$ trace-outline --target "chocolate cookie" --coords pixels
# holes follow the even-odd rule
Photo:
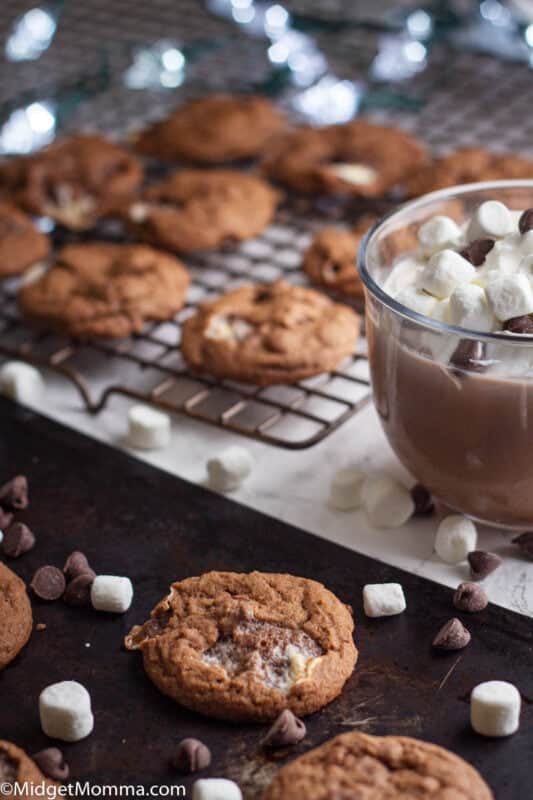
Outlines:
[[[31,634],[33,621],[30,603],[24,582],[0,561],[0,670],[15,658],[27,642]]]
[[[260,385],[283,383],[293,383],[313,375],[334,370],[343,359],[353,353],[359,330],[359,318],[350,308],[333,302],[322,294],[311,289],[293,286],[282,280],[270,285],[247,285],[226,294],[212,302],[201,305],[195,315],[186,320],[182,332],[182,351],[186,360],[193,369],[210,373],[217,376]]]
[[[376,222],[377,218],[371,215],[366,215],[359,220],[353,231],[332,227],[324,228],[318,232],[304,255],[303,268],[312,282],[329,290],[357,300],[362,300],[364,296],[363,284],[357,270],[357,257],[362,239],[372,225]]]
[[[50,244],[48,237],[39,231],[33,224],[30,218],[23,212],[7,202],[0,202],[0,278],[20,274],[27,268],[43,259],[49,254]]]
[[[264,170],[268,176],[299,192],[319,194],[333,194],[340,193],[361,196],[377,196],[384,195],[397,185],[403,182],[412,171],[425,161],[425,149],[414,137],[398,129],[376,126],[362,120],[357,120],[350,123],[319,128],[301,128],[280,138],[264,161]]]
[[[376,737],[357,732],[349,732],[338,736],[295,760],[280,770],[263,796],[263,800],[363,800],[441,800],[494,800],[492,792],[477,771],[461,758],[442,748],[419,740],[398,736]]]
[[[56,783],[45,776],[30,757],[21,749],[8,741],[0,740],[0,786],[2,786],[2,796],[10,800],[17,798],[28,800],[36,796],[42,796],[35,791],[39,786],[39,790],[45,791],[45,787],[57,787]],[[24,791],[24,784],[27,784],[26,791]],[[12,792],[7,791],[12,786]],[[33,785],[34,791],[31,790]]]
[[[161,691],[186,707],[209,716],[236,721],[257,721],[274,719],[286,707],[298,715],[310,714],[336,698],[355,667],[357,652],[353,640],[353,623],[350,610],[319,582],[282,574],[212,572],[172,584],[169,595],[154,608],[148,621],[132,629],[125,639],[126,649],[142,651],[145,671]]]
[[[131,234],[140,240],[178,252],[190,252],[220,247],[223,243],[238,241],[253,237],[261,232],[270,222],[274,214],[279,197],[275,190],[258,177],[230,170],[183,170],[148,188],[139,200],[130,206],[125,217]]]
[[[41,276],[24,286],[19,293],[19,302],[24,315],[33,322],[62,333],[85,339],[101,337],[122,337],[141,330],[146,320],[165,320],[170,318],[182,307],[189,282],[189,276],[183,265],[175,257],[147,246],[100,243],[66,245],[57,255],[51,267]]]
[[[194,100],[179,107],[168,117],[154,124],[140,133],[135,142],[136,148],[144,154],[165,160],[186,160],[211,164],[253,158],[261,152],[267,143],[284,125],[283,116],[268,100],[262,97],[215,94],[208,97]]]
[[[113,211],[137,190],[142,180],[143,172],[140,162],[119,146],[99,136],[75,135],[57,142],[31,156],[17,158],[7,162],[0,167],[0,191],[30,213],[48,216],[70,229],[81,230],[92,228],[99,218]]]
[[[533,178],[533,160],[513,155],[493,153],[487,150],[475,148],[464,148],[456,151],[447,156],[437,159],[415,171],[409,178],[406,184],[406,189],[409,196],[418,196],[439,189],[472,182],[510,179]]]

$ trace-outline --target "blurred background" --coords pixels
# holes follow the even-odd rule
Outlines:
[[[532,150],[533,6],[532,0],[402,0],[290,0],[280,3],[258,0],[96,0],[52,0],[40,3],[22,0],[3,0],[0,23],[1,54],[0,89],[0,154],[28,152],[52,140],[59,131],[77,128],[96,129],[118,136],[160,116],[185,98],[219,89],[262,92],[277,99],[296,119],[321,124],[344,121],[362,112],[380,121],[392,121],[416,132],[437,151],[475,144],[527,153]]]

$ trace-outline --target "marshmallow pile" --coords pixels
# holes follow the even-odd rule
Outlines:
[[[420,314],[460,327],[481,332],[509,331],[515,333],[531,333],[532,325],[529,315],[533,314],[533,208],[522,212],[512,211],[499,201],[490,200],[481,204],[469,220],[461,226],[448,216],[435,216],[423,223],[418,232],[419,247],[414,254],[404,257],[394,267],[382,287],[397,301]]]

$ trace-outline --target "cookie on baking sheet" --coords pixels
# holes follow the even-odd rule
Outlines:
[[[310,280],[315,284],[336,293],[361,301],[364,297],[364,288],[357,269],[357,257],[362,239],[372,225],[377,221],[377,217],[365,214],[351,231],[329,226],[320,230],[316,235],[304,255],[303,262],[303,268]]]
[[[344,359],[353,353],[359,332],[359,318],[349,307],[336,303],[315,290],[291,285],[282,280],[272,284],[243,286],[199,307],[195,315],[187,319],[182,330],[182,353],[190,367],[216,376],[259,385],[293,383],[313,375],[334,370]]]
[[[271,178],[299,192],[319,194],[347,194],[359,196],[381,196],[403,182],[410,173],[427,160],[424,148],[414,137],[399,129],[373,125],[363,120],[357,120],[349,123],[321,128],[300,128],[279,138],[273,145],[263,163],[264,172]]]
[[[185,160],[213,164],[252,158],[259,154],[273,135],[279,132],[284,125],[284,117],[267,98],[255,96],[215,94],[210,96],[190,101],[179,107],[168,117],[152,125],[137,136],[134,146],[143,154],[166,160]]]
[[[85,339],[104,337],[122,337],[141,330],[147,320],[168,320],[182,307],[190,279],[185,267],[172,255],[144,245],[97,243],[67,245],[58,253],[49,269],[22,287],[19,293],[19,301],[23,314],[31,321],[62,333]]]
[[[34,796],[44,796],[39,793],[40,788],[44,791],[46,787],[54,787],[59,786],[55,782],[44,776],[32,759],[19,747],[5,740],[0,740],[0,785],[2,789],[2,796],[11,800],[15,798],[22,798],[22,800],[29,800]],[[8,787],[12,787],[12,791],[8,791]],[[25,792],[24,784],[27,784]]]
[[[48,237],[36,228],[29,217],[19,209],[9,203],[0,201],[0,279],[6,277],[22,273],[29,267],[45,258],[50,250],[50,243]]]
[[[154,608],[148,621],[132,629],[125,639],[126,649],[142,651],[145,671],[161,691],[188,708],[209,716],[236,721],[257,721],[274,719],[286,707],[301,716],[314,712],[337,697],[353,670],[357,659],[357,652],[353,640],[353,621],[349,608],[319,582],[284,574],[211,572],[172,584],[169,594]]]
[[[231,170],[182,170],[147,188],[140,200],[130,205],[125,214],[125,219],[131,234],[140,240],[178,252],[188,252],[217,248],[227,242],[235,242],[256,236],[271,222],[280,196],[271,186],[258,177]]]
[[[33,621],[30,603],[24,582],[0,561],[0,670],[14,659],[27,642],[31,634]]]
[[[459,800],[493,800],[493,794],[478,772],[464,760],[441,747],[408,737],[396,736],[376,737],[357,732],[349,732],[338,736],[295,760],[280,770],[263,796],[263,800],[364,800]]]
[[[98,219],[114,210],[136,191],[142,181],[143,171],[140,162],[121,147],[97,135],[73,135],[50,145],[33,155],[20,157],[7,161],[0,166],[0,192],[29,213],[49,216],[59,223],[73,230],[84,230],[93,227]]]
[[[511,179],[533,179],[533,160],[527,158],[509,154],[494,153],[484,149],[476,148],[465,148],[456,151],[442,158],[438,158],[416,170],[409,178],[406,183],[406,189],[409,196],[418,196],[440,189],[466,183],[485,181]]]

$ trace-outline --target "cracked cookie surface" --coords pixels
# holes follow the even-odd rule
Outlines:
[[[81,338],[122,337],[141,330],[146,321],[170,319],[182,306],[189,283],[189,276],[185,268],[175,257],[147,246],[100,243],[66,245],[57,255],[51,267],[42,275],[26,285],[19,291],[19,302],[25,316],[31,321],[59,332]]]
[[[10,800],[16,797],[28,800],[36,795],[36,791],[32,792],[30,784],[36,789],[38,787],[44,791],[45,787],[56,787],[58,784],[48,778],[46,778],[31,758],[19,747],[5,740],[0,740],[0,785],[2,785],[2,796]],[[27,784],[26,791],[24,791],[24,784]],[[12,792],[7,791],[12,785]]]
[[[349,123],[321,128],[300,128],[281,137],[273,145],[263,164],[264,172],[271,178],[299,192],[318,194],[346,194],[371,197],[383,195],[405,180],[408,175],[426,159],[424,147],[413,137],[400,129],[373,125],[363,120],[357,120]]]
[[[247,285],[200,306],[195,315],[186,320],[182,333],[182,351],[186,360],[193,369],[225,378],[262,385],[281,383],[293,383],[308,377],[335,369],[342,360],[353,353],[359,332],[359,318],[350,308],[332,301],[324,295],[312,289],[290,285],[282,280],[269,285]]]
[[[341,800],[421,800],[494,800],[492,792],[477,771],[461,758],[441,747],[411,738],[398,736],[376,737],[357,732],[350,732],[338,736],[295,760],[281,769],[263,796],[263,800]]]
[[[0,562],[0,618],[1,622],[0,635],[0,670],[15,658],[27,642],[31,634],[33,621],[31,606],[24,582],[6,566]]]
[[[6,162],[0,168],[0,191],[29,213],[48,216],[68,228],[75,230],[85,230],[93,227],[99,218],[113,211],[137,190],[142,180],[143,170],[140,162],[123,148],[97,135],[75,135],[58,141],[32,155],[16,158]]]
[[[19,209],[8,203],[0,202],[0,278],[16,275],[21,273],[34,264],[46,258],[50,250],[50,242],[47,236],[38,230],[27,215]]]
[[[208,716],[237,721],[271,720],[287,707],[298,715],[310,714],[333,700],[340,692],[355,666],[357,653],[353,640],[353,620],[349,609],[319,582],[284,574],[211,572],[172,584],[169,595],[156,606],[147,622],[132,629],[124,641],[128,650],[141,650],[146,673],[161,691],[183,705]]]
[[[282,114],[264,97],[216,94],[208,97],[193,100],[179,107],[167,118],[157,122],[140,133],[135,142],[135,148],[144,154],[165,160],[187,160],[204,163],[220,163],[252,158],[260,153],[267,143],[284,125]]]
[[[217,248],[224,244],[248,239],[260,233],[272,220],[279,198],[278,193],[267,183],[256,176],[229,170],[182,170],[147,188],[139,200],[131,205],[125,213],[125,220],[132,235],[137,239],[177,252],[188,252]]]

